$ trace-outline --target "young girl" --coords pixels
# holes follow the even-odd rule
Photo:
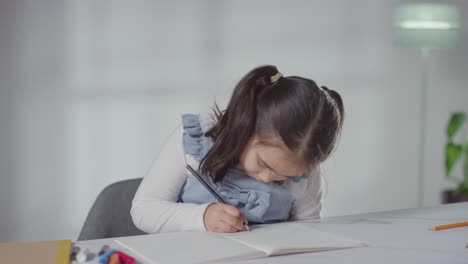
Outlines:
[[[193,230],[220,232],[233,232],[244,230],[244,221],[262,223],[320,217],[321,199],[320,163],[329,157],[340,134],[344,118],[344,109],[342,99],[338,93],[323,86],[319,88],[314,81],[296,76],[283,77],[276,67],[268,65],[253,69],[242,78],[235,88],[226,110],[221,113],[217,107],[213,114],[198,115],[188,114],[182,116],[182,126],[175,131],[165,144],[149,172],[144,178],[133,200],[131,214],[136,227],[148,233]],[[215,199],[186,168],[187,163],[198,172],[228,204],[217,203]]]

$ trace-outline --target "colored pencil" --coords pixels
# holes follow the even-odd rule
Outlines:
[[[461,222],[449,224],[436,226],[430,229],[431,230],[436,231],[448,229],[461,227],[468,226],[468,221],[464,221],[466,222]]]

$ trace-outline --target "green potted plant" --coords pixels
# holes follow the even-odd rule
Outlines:
[[[456,112],[451,115],[447,128],[447,142],[445,148],[445,177],[450,180],[456,183],[457,187],[454,189],[442,191],[442,199],[443,203],[450,203],[468,201],[468,136],[460,131],[463,131],[462,127],[467,119],[467,114],[463,112]],[[462,167],[463,174],[461,179],[458,177],[452,175],[452,171],[459,160],[462,160],[463,169]],[[457,143],[456,137],[458,131],[459,137]]]

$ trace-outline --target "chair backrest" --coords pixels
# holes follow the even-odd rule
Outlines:
[[[107,238],[137,235],[146,234],[140,230],[137,229],[133,222],[130,214],[131,204],[137,189],[141,182],[142,178],[138,178],[116,182],[106,187],[98,196],[89,212],[82,229],[77,240],[86,240]]]

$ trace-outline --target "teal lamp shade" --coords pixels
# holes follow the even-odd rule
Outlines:
[[[394,9],[393,20],[394,40],[396,46],[405,47],[432,48],[446,48],[455,46],[459,38],[460,16],[457,6],[442,4],[430,4],[420,3],[418,4],[408,4],[400,6]]]

